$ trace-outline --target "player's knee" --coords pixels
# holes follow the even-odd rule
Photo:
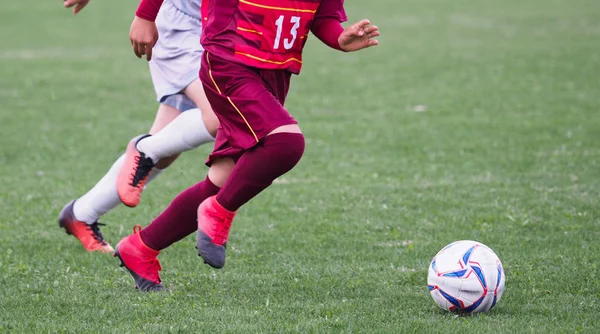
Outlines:
[[[223,187],[235,165],[234,159],[228,158],[221,158],[212,162],[208,173],[208,177],[212,183],[218,187]]]
[[[182,113],[178,110],[171,106],[161,103],[158,110],[153,124],[150,130],[149,129],[149,134],[153,135],[157,133],[161,130]]]
[[[305,139],[302,133],[289,133],[287,136],[289,137],[288,142],[288,151],[290,156],[290,160],[294,163],[292,167],[296,165],[300,160],[303,155],[305,148]]]
[[[305,140],[303,134],[300,132],[280,132],[269,135],[265,139],[263,145],[274,153],[276,152],[276,159],[283,169],[291,170],[300,160],[303,155],[305,148]]]

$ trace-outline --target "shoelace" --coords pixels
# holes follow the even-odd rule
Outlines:
[[[143,180],[147,177],[152,169],[155,165],[151,158],[145,156],[145,154],[140,152],[140,156],[136,156],[134,159],[137,164],[137,167],[134,174],[131,174],[132,178],[131,186],[136,187]]]
[[[150,276],[149,278],[157,283],[161,282],[160,274],[159,273],[162,269],[162,268],[158,259],[156,258],[150,258],[152,259],[143,260],[142,262],[147,269],[145,269],[146,273]],[[156,277],[152,276],[156,275]]]
[[[221,219],[223,218],[217,217],[217,219],[219,222],[215,228],[215,236],[219,239],[221,243],[223,243],[227,240],[230,228],[230,224],[225,224],[225,220]]]
[[[153,258],[145,262],[149,263],[148,264],[148,266],[155,270],[160,271],[162,270],[162,268],[158,259],[157,258]]]
[[[98,241],[104,245],[106,243],[100,230],[99,226],[105,226],[107,225],[98,222],[94,222],[93,224],[88,225],[88,226],[92,232],[92,236]]]

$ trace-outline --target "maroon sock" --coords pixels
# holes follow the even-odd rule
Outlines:
[[[268,136],[259,144],[244,153],[237,162],[228,179],[223,187],[217,196],[217,201],[225,208],[231,211],[235,211],[240,207],[266,188],[278,177],[284,174],[293,168],[299,161],[304,151],[305,144],[303,135],[296,133],[277,133]]]
[[[205,180],[187,189],[178,195],[164,211],[145,228],[140,232],[140,236],[143,242],[149,247],[155,250],[161,250],[182,239],[196,231],[198,227],[197,222],[197,210],[199,205],[208,197],[215,195],[219,192],[219,188],[210,181],[207,176]]]

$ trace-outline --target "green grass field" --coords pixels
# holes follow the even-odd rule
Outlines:
[[[454,332],[550,333],[597,332],[600,325],[600,1],[592,0],[468,0],[346,1],[350,21],[368,17],[381,28],[380,46],[362,53],[340,54],[312,39],[306,48],[304,73],[294,79],[287,106],[299,120],[307,138],[307,150],[301,164],[240,211],[230,237],[227,267],[220,271],[206,267],[195,253],[193,235],[162,253],[163,279],[171,292],[147,295],[134,290],[132,279],[113,257],[85,253],[77,241],[57,227],[56,218],[63,205],[92,187],[124,149],[129,138],[148,130],[157,107],[146,63],[132,56],[127,33],[137,1],[95,0],[76,18],[57,1],[19,0],[0,3],[0,195],[0,332],[42,333],[289,332],[439,333]],[[447,243],[462,239],[476,239],[493,248],[503,261],[507,276],[505,296],[491,313],[459,318],[436,308],[426,288],[427,267],[433,255]],[[119,208],[103,218],[105,237],[114,245],[137,224],[147,225],[181,190],[203,178],[207,170],[203,162],[211,147],[206,146],[185,155],[149,187],[138,209]]]

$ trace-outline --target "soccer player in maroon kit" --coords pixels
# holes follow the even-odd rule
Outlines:
[[[143,291],[164,289],[159,274],[160,266],[157,256],[161,250],[197,231],[196,249],[206,263],[215,268],[222,268],[225,263],[225,250],[231,224],[238,209],[266,188],[278,177],[292,169],[303,155],[305,144],[303,135],[296,121],[283,106],[292,74],[299,74],[302,63],[302,51],[310,31],[323,42],[334,49],[345,51],[356,51],[378,44],[379,29],[367,20],[362,20],[344,29],[341,24],[346,18],[342,0],[204,0],[203,5],[208,12],[208,19],[205,23],[201,41],[204,48],[200,75],[207,97],[220,122],[214,149],[206,162],[210,168],[206,179],[186,190],[176,197],[167,209],[143,230],[137,229],[117,245],[115,254],[132,275],[138,288]],[[144,0],[155,8],[161,0]]]

